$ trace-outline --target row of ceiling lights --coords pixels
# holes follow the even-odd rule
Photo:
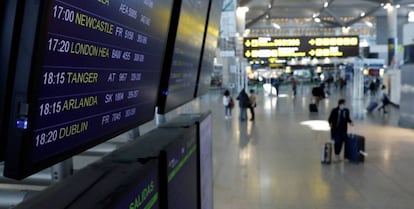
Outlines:
[[[320,23],[321,21],[321,19],[319,17],[320,13],[315,13],[312,15],[312,19],[313,18],[315,22]],[[382,3],[379,5],[385,9],[389,9],[388,8],[393,5],[390,3]],[[329,4],[328,2],[324,2],[323,8],[328,8]],[[365,12],[361,12],[360,17],[365,17],[366,13]],[[400,8],[400,5],[398,4],[394,6],[396,7],[394,8]],[[371,24],[372,26],[372,23]]]
[[[320,13],[314,13],[312,16],[315,22],[320,23],[321,21],[321,19],[319,17]],[[387,9],[393,5],[390,3],[380,3],[380,6],[384,8],[385,9]],[[414,22],[414,12],[410,12],[409,15],[409,22]],[[276,23],[272,23],[272,27],[277,28],[275,29],[280,29],[281,27],[280,25]],[[372,23],[368,21],[363,22],[369,27],[373,27],[373,23]],[[246,12],[250,9],[247,7],[239,7],[244,12]],[[328,8],[329,6],[329,2],[325,1],[323,6],[324,8]],[[361,18],[365,17],[366,13],[365,12],[361,12],[360,16]],[[349,27],[345,27],[345,26],[341,28],[345,31],[345,32],[349,30]],[[400,8],[400,5],[396,3],[395,8]],[[269,3],[268,8],[271,9],[272,7],[271,3],[270,5]],[[267,16],[266,14],[266,18],[269,18],[268,14]]]

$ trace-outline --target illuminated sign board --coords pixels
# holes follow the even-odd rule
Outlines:
[[[13,113],[12,118],[17,121],[25,117],[27,126],[14,127],[14,133],[20,137],[9,136],[9,144],[16,144],[10,153],[9,162],[6,161],[6,174],[11,177],[20,177],[49,166],[149,120],[153,118],[162,67],[162,60],[164,55],[173,0],[160,1],[156,0],[135,1],[129,0],[108,0],[88,1],[66,0],[41,1],[39,12],[39,21],[37,29],[36,42],[33,49],[33,60],[32,69],[28,63],[25,71],[30,71],[29,84],[26,90],[28,96],[20,101],[13,101],[17,104],[26,104],[29,114]],[[17,159],[16,155],[24,155]]]
[[[359,36],[345,36],[323,37],[313,37],[311,36],[307,37],[303,36],[301,37],[254,37],[244,38],[244,57],[249,59],[260,58],[268,58],[272,57],[277,58],[302,57],[350,57],[359,55]]]

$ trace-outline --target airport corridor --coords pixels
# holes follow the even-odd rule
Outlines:
[[[391,108],[388,114],[384,115],[378,111],[368,114],[359,109],[357,114],[352,106],[351,86],[342,91],[331,89],[331,95],[320,103],[318,113],[309,113],[308,106],[310,99],[310,86],[298,86],[298,94],[293,98],[290,86],[282,86],[279,97],[265,95],[261,89],[258,90],[257,97],[256,120],[240,122],[237,101],[231,119],[225,119],[221,91],[217,90],[201,98],[198,105],[201,110],[209,109],[213,110],[214,160],[214,209],[392,209],[409,209],[414,205],[414,182],[412,178],[414,170],[411,164],[414,160],[414,131],[397,127],[398,117],[398,108]],[[348,131],[365,136],[367,156],[364,163],[357,164],[343,162],[326,165],[320,163],[322,144],[329,141],[329,131],[327,120],[331,109],[337,105],[338,98],[347,98],[347,105],[351,111],[351,116],[356,115],[355,126]],[[236,92],[231,95],[236,98]],[[368,101],[362,101],[365,106]],[[341,155],[343,159],[343,148]]]

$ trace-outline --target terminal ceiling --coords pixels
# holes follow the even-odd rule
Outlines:
[[[394,5],[399,5],[398,11],[398,15],[401,16],[407,17],[409,11],[414,11],[414,0],[238,0],[238,7],[248,7],[249,9],[246,15],[246,28],[266,27],[266,24],[262,24],[268,20],[283,18],[304,18],[315,23],[315,27],[348,27],[360,21],[369,16],[373,17],[382,16],[386,16],[387,12],[384,8],[388,3]],[[321,21],[318,23],[314,21],[317,16]],[[348,17],[346,21],[344,21],[343,17]],[[269,28],[273,24],[267,24]]]

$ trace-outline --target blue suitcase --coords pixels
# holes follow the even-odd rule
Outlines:
[[[365,156],[365,138],[362,136],[354,134],[349,134],[347,140],[345,141],[344,158],[349,160],[351,162],[355,163],[364,162]]]
[[[370,113],[376,109],[378,105],[378,103],[376,102],[371,102],[368,106],[367,108],[367,112]]]

